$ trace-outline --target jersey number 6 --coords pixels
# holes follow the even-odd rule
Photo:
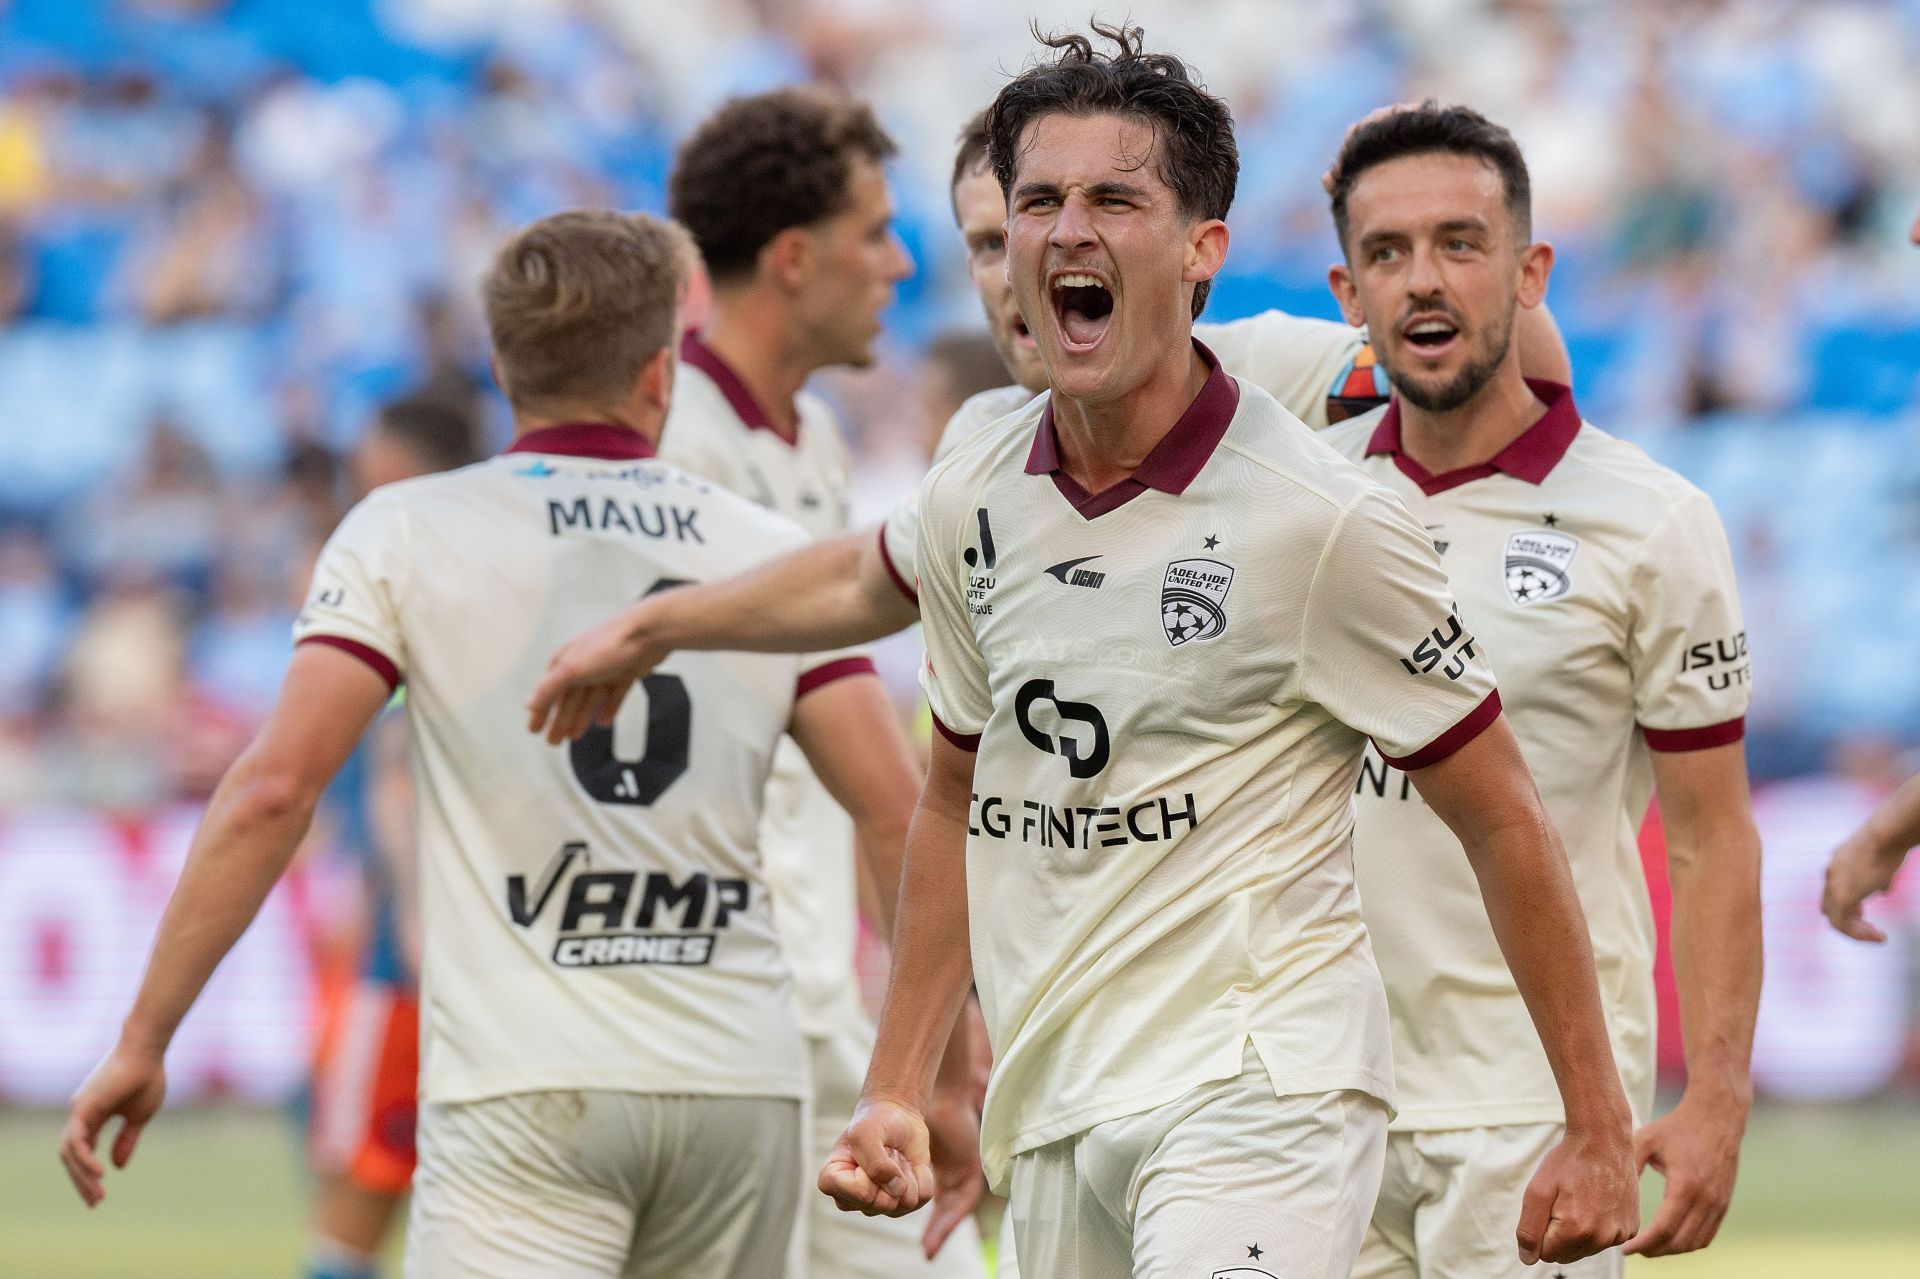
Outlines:
[[[692,707],[686,684],[676,675],[655,673],[639,681],[647,701],[647,727],[645,751],[636,759],[622,759],[615,753],[614,729],[596,724],[569,745],[569,761],[576,779],[591,798],[603,803],[651,806],[689,769]],[[646,595],[687,583],[676,579],[662,579]]]

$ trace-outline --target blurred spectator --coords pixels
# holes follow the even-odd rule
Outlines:
[[[88,584],[99,584],[125,576],[154,577],[200,592],[206,590],[216,552],[219,529],[218,481],[204,450],[170,421],[157,417],[149,426],[145,451],[130,474],[104,485],[62,515],[58,538],[67,562]]]
[[[71,609],[49,549],[40,538],[23,528],[0,532],[0,723],[35,711],[71,620]]]

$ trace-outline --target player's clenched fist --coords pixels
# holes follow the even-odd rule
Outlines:
[[[856,1211],[868,1215],[903,1216],[917,1209],[933,1197],[935,1183],[927,1125],[919,1111],[903,1103],[883,1098],[863,1098],[820,1173],[818,1187],[844,1211]]]
[[[1626,1126],[1609,1124],[1597,1129],[1573,1130],[1542,1160],[1526,1191],[1516,1234],[1521,1261],[1530,1265],[1540,1260],[1568,1264],[1625,1242],[1637,1232],[1639,1217],[1638,1179],[1630,1131]]]

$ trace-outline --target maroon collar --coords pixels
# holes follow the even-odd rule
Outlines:
[[[1367,445],[1366,456],[1391,455],[1399,469],[1429,496],[1500,472],[1539,486],[1568,452],[1583,423],[1567,385],[1528,378],[1527,386],[1546,407],[1540,418],[1489,461],[1435,475],[1401,450],[1400,397],[1393,396]]]
[[[629,428],[605,422],[574,422],[543,427],[523,433],[510,444],[505,453],[538,453],[581,457],[605,460],[640,460],[655,457],[654,445],[638,432]]]
[[[693,331],[689,330],[683,336],[680,348],[680,359],[705,373],[717,386],[735,413],[747,428],[770,431],[790,446],[796,443],[797,435],[776,422],[755,397],[735,370],[729,365]]]
[[[1043,409],[1024,471],[1031,475],[1050,474],[1058,490],[1084,518],[1091,519],[1114,509],[1150,488],[1179,496],[1199,474],[1216,449],[1234,417],[1240,397],[1240,387],[1203,343],[1195,339],[1192,345],[1210,371],[1206,381],[1187,409],[1144,459],[1132,475],[1097,493],[1089,493],[1062,469],[1057,434],[1053,421],[1051,396]]]

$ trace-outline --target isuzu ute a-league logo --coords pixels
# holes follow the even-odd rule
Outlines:
[[[1567,595],[1571,587],[1568,569],[1578,549],[1578,540],[1565,534],[1545,529],[1531,529],[1512,533],[1507,540],[1504,555],[1504,582],[1511,603],[1525,606],[1553,601]]]
[[[1196,558],[1172,562],[1167,568],[1161,595],[1163,629],[1170,645],[1177,647],[1190,642],[1210,640],[1224,631],[1227,621],[1223,606],[1234,577],[1234,568],[1212,559]]]

